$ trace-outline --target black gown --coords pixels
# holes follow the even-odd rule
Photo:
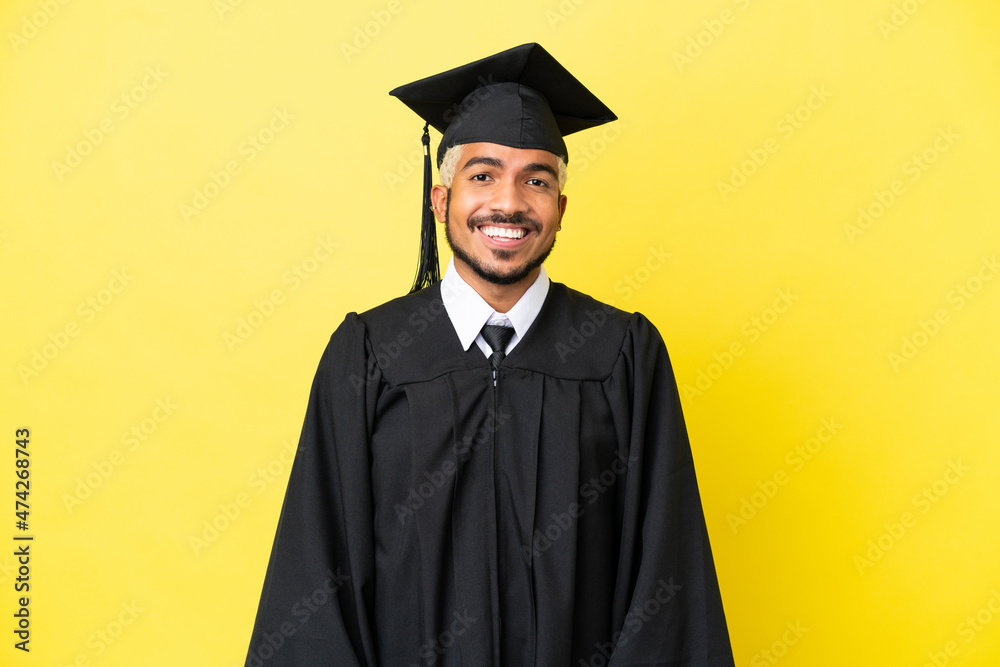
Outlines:
[[[246,666],[411,666],[722,666],[734,663],[675,381],[662,338],[645,316],[620,311],[554,282],[534,323],[499,367],[495,387],[490,362],[476,344],[464,351],[442,304],[439,283],[360,314],[351,313],[334,333],[319,364],[266,575]]]

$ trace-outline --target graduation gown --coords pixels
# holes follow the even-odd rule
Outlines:
[[[675,381],[662,338],[645,316],[620,311],[554,282],[536,319],[493,376],[491,364],[476,344],[464,351],[442,304],[439,283],[361,314],[349,313],[331,338],[319,364],[266,575],[246,666],[412,666],[722,666],[734,663]]]

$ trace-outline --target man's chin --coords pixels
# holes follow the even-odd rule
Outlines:
[[[523,268],[518,270],[506,273],[490,272],[484,272],[476,271],[479,276],[490,283],[497,285],[510,285],[518,283],[527,278],[531,274],[532,268]]]
[[[494,285],[510,285],[518,283],[526,279],[539,264],[532,263],[513,267],[505,267],[485,266],[478,262],[470,261],[466,258],[458,257],[481,279]]]

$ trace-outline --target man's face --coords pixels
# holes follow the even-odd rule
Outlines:
[[[557,157],[546,150],[513,148],[489,143],[472,143],[463,146],[450,191],[439,185],[435,187],[432,197],[439,221],[443,218],[446,225],[446,237],[455,257],[456,268],[465,275],[472,273],[481,280],[498,285],[509,285],[535,279],[538,268],[551,250],[565,210],[566,196],[559,194]]]

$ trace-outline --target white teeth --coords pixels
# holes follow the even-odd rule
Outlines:
[[[484,226],[482,229],[483,233],[491,237],[499,237],[515,239],[521,239],[527,232],[522,228],[511,228],[491,226]]]

